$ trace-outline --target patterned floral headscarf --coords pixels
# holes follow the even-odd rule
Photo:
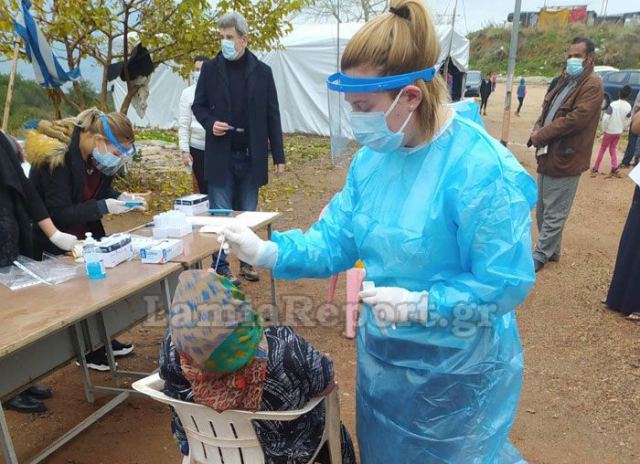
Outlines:
[[[183,371],[192,386],[195,401],[209,406],[219,411],[230,409],[257,410],[260,404],[266,374],[268,346],[264,337],[264,320],[246,301],[241,291],[225,278],[206,271],[186,271],[181,274],[170,312],[170,323],[171,337],[179,354]]]

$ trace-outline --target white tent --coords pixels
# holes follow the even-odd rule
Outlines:
[[[326,82],[327,76],[335,72],[339,64],[337,34],[337,24],[296,24],[292,32],[283,39],[281,48],[264,54],[259,54],[260,58],[272,67],[278,93],[283,131],[287,133],[297,132],[324,135],[329,135],[328,110],[328,100]],[[148,106],[145,118],[139,118],[134,109],[130,109],[128,115],[135,124],[140,126],[166,128],[177,126],[178,102],[182,91],[188,84],[167,67],[161,65],[151,76]],[[441,45],[441,55],[438,65],[444,63],[450,49],[452,62],[461,71],[466,72],[468,68],[469,52],[469,41],[449,26],[437,26]],[[362,27],[362,23],[342,23],[340,27],[340,55],[352,36]],[[126,85],[118,79],[114,86],[114,99],[117,109],[126,96]]]
[[[178,124],[178,109],[181,92],[190,84],[166,65],[161,63],[150,76],[149,89],[149,96],[147,100],[147,108],[144,117],[140,117],[131,105],[127,114],[134,125],[141,127],[150,127],[163,129],[176,128]],[[113,86],[113,96],[115,108],[119,109],[127,94],[127,87],[125,82],[119,78],[109,84]]]
[[[292,33],[283,39],[283,47],[268,53],[261,58],[272,68],[278,93],[283,131],[288,134],[297,132],[324,135],[329,135],[328,101],[326,78],[337,70],[339,60],[337,56],[337,24],[303,24],[296,25]],[[449,26],[437,26],[441,45],[441,54],[438,65],[444,63],[451,47],[451,57],[454,65],[461,71],[466,72],[468,67],[469,53],[469,41]],[[352,36],[362,27],[362,23],[342,23],[340,27],[340,55]]]

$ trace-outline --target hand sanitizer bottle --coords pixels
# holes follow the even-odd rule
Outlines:
[[[98,252],[97,242],[92,238],[92,233],[88,232],[85,235],[86,237],[83,248],[83,255],[84,257],[87,275],[90,280],[96,280],[106,278],[106,272],[104,264]]]

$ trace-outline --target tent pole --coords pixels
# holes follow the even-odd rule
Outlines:
[[[340,22],[341,24],[340,15],[340,10],[341,4],[340,0],[337,0],[337,31],[336,54],[336,72],[340,72]]]
[[[336,52],[336,72],[340,72],[340,25],[341,21],[340,16],[340,10],[341,4],[340,0],[337,0],[337,29]],[[342,135],[342,107],[343,106],[339,105],[340,110],[338,114],[338,134]],[[330,99],[329,101],[329,107],[331,107]]]
[[[2,129],[5,133],[8,127],[9,117],[12,98],[14,84],[15,78],[17,71],[17,61],[18,61],[20,45],[18,40],[16,37],[14,44],[14,50],[11,69],[5,102],[4,109],[2,124]]]
[[[504,110],[502,125],[501,143],[505,146],[507,146],[509,137],[511,113],[511,108],[513,84],[513,79],[515,71],[520,21],[522,0],[516,0],[512,28],[507,77]]]
[[[451,35],[448,50],[447,57],[445,61],[444,78],[446,83],[448,79],[448,75],[449,73],[448,69],[450,60],[450,56],[452,51],[454,37],[455,31],[455,24],[457,13],[458,0],[455,0],[452,19],[451,28]]]

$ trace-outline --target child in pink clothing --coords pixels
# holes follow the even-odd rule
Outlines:
[[[611,158],[611,177],[620,177],[617,158],[617,146],[623,132],[628,125],[631,111],[631,105],[626,100],[629,96],[631,92],[631,88],[627,85],[620,90],[619,99],[611,103],[604,116],[603,123],[605,133],[599,150],[595,164],[591,172],[592,177],[596,177],[605,152],[608,148]]]

